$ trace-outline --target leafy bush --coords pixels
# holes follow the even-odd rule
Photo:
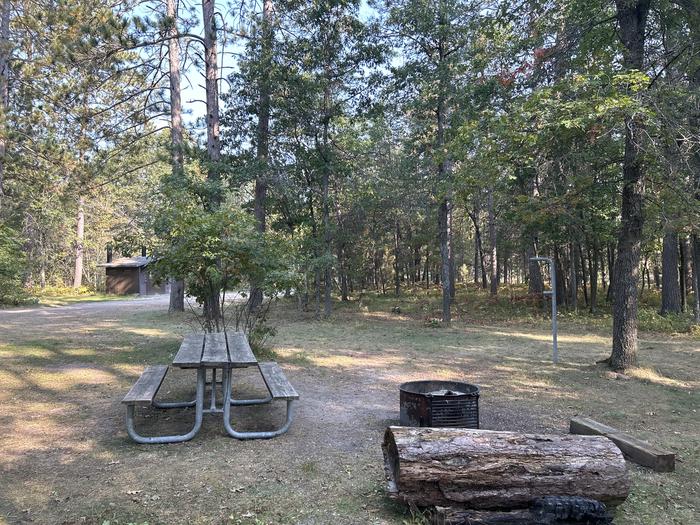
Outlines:
[[[260,325],[264,324],[270,303],[284,290],[296,284],[291,259],[292,251],[283,238],[270,234],[262,234],[257,232],[253,218],[233,204],[225,204],[215,211],[209,211],[196,207],[172,209],[168,215],[162,218],[161,231],[168,232],[164,243],[156,251],[154,268],[156,276],[161,279],[171,277],[183,280],[188,294],[203,306],[203,328],[208,331],[220,331],[231,325],[251,335],[258,345],[262,345],[267,333]],[[247,291],[253,283],[263,292],[263,304],[252,306]],[[228,296],[234,300],[227,302],[225,297],[229,291],[234,292]]]
[[[23,252],[21,239],[16,231],[6,226],[0,226],[0,304],[11,305],[16,305],[25,303],[32,300],[23,284],[23,273],[26,266],[26,258]]]

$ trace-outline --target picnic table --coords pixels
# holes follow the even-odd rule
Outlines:
[[[127,407],[126,423],[128,435],[137,443],[171,443],[185,441],[193,438],[201,428],[204,413],[219,413],[223,415],[224,427],[230,436],[240,439],[261,439],[270,438],[283,434],[289,429],[293,416],[293,403],[299,397],[276,362],[258,363],[243,332],[230,332],[226,333],[192,334],[186,335],[171,365],[181,369],[195,369],[197,374],[195,400],[170,402],[156,401],[156,396],[168,371],[168,366],[160,365],[147,367],[122,401]],[[151,406],[161,409],[195,407],[195,420],[192,429],[184,435],[142,436],[135,429],[135,410],[136,406]],[[276,400],[285,400],[287,404],[286,421],[279,429],[271,431],[237,431],[231,424],[231,406],[263,405]],[[236,399],[232,398],[233,382],[233,369],[257,366],[268,390],[267,397],[252,399]],[[220,384],[221,390],[221,403],[217,404],[217,388]],[[207,385],[209,388],[209,403],[205,401]],[[207,382],[207,370],[211,370],[211,380]],[[222,380],[217,382],[217,374],[220,370]]]

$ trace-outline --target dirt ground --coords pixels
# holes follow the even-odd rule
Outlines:
[[[191,442],[169,445],[136,445],[126,436],[121,399],[146,364],[169,364],[183,335],[194,328],[185,316],[168,316],[165,297],[0,311],[0,523],[299,524],[398,524],[420,522],[384,497],[381,443],[384,427],[398,422],[398,384],[408,380],[434,378],[463,380],[481,385],[480,413],[482,428],[536,432],[566,432],[570,416],[585,415],[623,429],[679,454],[677,472],[662,475],[630,465],[635,485],[628,501],[617,511],[616,524],[696,524],[700,503],[700,341],[697,337],[642,334],[640,353],[643,367],[630,380],[610,379],[595,361],[609,353],[609,336],[560,323],[560,365],[551,365],[548,325],[510,323],[500,326],[455,324],[452,328],[432,328],[419,319],[351,307],[340,309],[332,321],[314,321],[291,306],[280,308],[274,319],[278,332],[270,345],[301,397],[290,432],[273,440],[240,442],[225,435],[220,414],[205,414],[202,430]],[[143,433],[187,431],[193,418],[192,410],[145,411],[139,421]],[[284,406],[236,408],[232,413],[238,429],[270,429],[284,420]],[[193,395],[194,371],[173,370],[165,380],[162,399],[181,399]],[[236,393],[253,396],[264,388],[252,369],[235,372]]]

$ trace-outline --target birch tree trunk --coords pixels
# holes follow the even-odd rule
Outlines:
[[[614,287],[613,320],[613,340],[610,364],[612,368],[624,370],[637,364],[637,325],[639,268],[643,223],[643,199],[645,188],[645,180],[642,164],[641,144],[643,131],[643,124],[637,116],[628,116],[625,120],[625,142],[623,168],[623,181],[621,211],[621,225],[618,237],[618,254],[615,261],[612,283]],[[646,26],[651,0],[616,0],[616,16],[618,21],[620,38],[624,48],[624,70],[631,71],[643,69],[646,34]]]
[[[173,175],[176,179],[184,176],[183,169],[184,164],[183,149],[183,136],[180,67],[180,53],[177,22],[177,0],[167,0],[166,7],[166,17],[171,21],[167,33],[168,39],[169,66],[170,106],[171,128],[171,164]],[[180,279],[171,279],[170,285],[169,312],[184,311],[184,281]]]

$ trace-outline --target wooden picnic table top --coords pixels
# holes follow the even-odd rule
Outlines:
[[[212,368],[240,368],[257,365],[257,360],[253,354],[245,334],[241,332],[190,334],[185,336],[178,352],[173,360],[173,365],[180,368],[197,368],[201,367]]]

